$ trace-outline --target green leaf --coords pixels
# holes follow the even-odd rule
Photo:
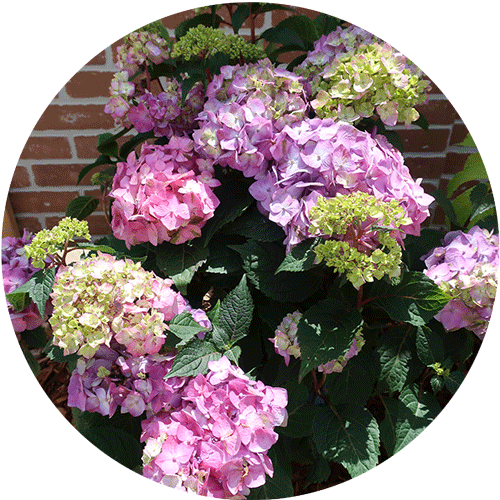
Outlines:
[[[341,373],[334,373],[327,377],[325,386],[327,390],[330,401],[335,405],[342,403],[352,403],[365,405],[372,393],[374,384],[376,379],[372,364],[371,351],[364,347],[356,356],[349,360]]]
[[[288,416],[287,426],[277,428],[278,434],[289,436],[295,438],[308,436],[312,434],[312,418],[318,407],[308,402],[309,392],[304,384],[299,384],[295,378],[291,378],[282,386],[287,390],[288,398],[287,410]]]
[[[296,272],[306,271],[314,267],[316,255],[314,248],[323,240],[320,238],[312,238],[304,241],[292,248],[278,268],[276,274],[283,271]]]
[[[121,146],[119,153],[119,156],[125,160],[131,152],[135,149],[135,147],[148,139],[154,138],[154,131],[150,131],[148,132],[138,133]]]
[[[52,343],[52,339],[45,345],[44,351],[49,359],[55,362],[60,363],[70,363],[75,361],[80,357],[76,353],[70,355],[64,356],[63,349],[57,346]]]
[[[303,314],[298,324],[297,337],[301,352],[301,365],[299,377],[303,378],[307,372],[321,365],[345,355],[351,347],[355,334],[359,329],[363,322],[361,315],[357,309],[346,310],[345,305],[335,299],[324,299],[313,306]]]
[[[430,384],[434,394],[438,393],[440,391],[444,388],[445,384],[445,379],[441,376],[434,375],[430,380]]]
[[[204,246],[207,246],[212,237],[223,227],[227,224],[234,221],[246,211],[254,201],[249,193],[247,183],[239,180],[230,180],[214,189],[214,194],[219,199],[220,203],[215,212],[213,217],[208,220],[203,230],[202,238]]]
[[[281,44],[285,47],[293,46],[297,48],[296,50],[306,51],[308,50],[308,46],[297,32],[289,28],[280,28],[277,27],[268,29],[259,37],[271,43]]]
[[[105,134],[100,134],[98,138],[97,151],[103,155],[116,158],[118,157],[118,145],[114,135],[110,133],[103,133]]]
[[[388,390],[391,394],[401,390],[405,384],[410,368],[410,361],[412,356],[411,343],[414,339],[414,329],[409,326],[388,328],[382,335],[377,344],[377,352],[379,356],[380,368],[380,374],[379,381],[381,385],[381,390]]]
[[[313,439],[318,452],[327,460],[341,463],[348,471],[351,477],[355,477],[375,467],[378,463],[380,436],[379,428],[377,422],[367,409],[358,405],[347,404],[337,406],[335,412],[329,407],[323,407],[319,409],[313,420]]]
[[[250,7],[247,3],[239,4],[232,16],[231,21],[234,32],[237,34],[245,21],[248,17],[250,13]]]
[[[409,323],[413,325],[418,326],[425,324],[439,312],[448,302],[450,297],[445,293],[429,278],[420,272],[410,272],[404,273],[399,283],[393,286],[382,280],[375,282],[371,290],[371,294],[374,298],[374,305],[382,307],[389,315],[394,320]]]
[[[99,203],[98,199],[92,196],[80,196],[70,201],[68,205],[65,213],[66,217],[71,217],[79,220],[83,220],[95,211]]]
[[[314,19],[314,23],[319,33],[327,35],[338,28],[336,27],[342,26],[343,21],[335,17],[328,15],[324,13],[321,13]]]
[[[44,317],[45,313],[45,306],[53,287],[55,276],[57,270],[55,266],[45,271],[42,269],[38,271],[23,285],[5,296],[11,304],[15,303],[19,307],[26,303],[26,292],[36,305],[41,316]]]
[[[468,133],[465,139],[461,143],[453,144],[456,145],[466,147],[471,147],[475,148],[476,146],[476,145],[470,133]]]
[[[445,385],[452,395],[457,391],[461,384],[464,380],[466,375],[462,372],[457,371],[453,371],[448,377],[445,377],[444,382]]]
[[[267,217],[260,213],[256,207],[254,207],[249,209],[240,217],[232,223],[225,226],[223,232],[229,235],[239,235],[260,242],[266,242],[283,241],[286,235],[283,229]]]
[[[398,452],[414,439],[433,421],[440,411],[440,407],[436,400],[431,394],[424,392],[420,394],[417,386],[413,385],[403,389],[398,399],[382,397],[385,410],[385,417],[380,426],[382,440],[387,451],[390,456]]]
[[[6,298],[8,302],[16,311],[16,312],[20,312],[30,305],[31,301],[30,297],[28,293],[28,287],[24,284],[13,292],[6,294]]]
[[[418,119],[412,123],[417,126],[418,126],[423,130],[427,132],[428,130],[429,132],[429,124],[427,119],[423,116],[421,112],[419,112],[420,115]]]
[[[220,69],[224,66],[229,65],[232,61],[228,53],[218,52],[209,57],[206,62],[209,71],[211,75],[220,74]],[[200,81],[201,80],[205,79],[200,77]],[[207,75],[200,75],[204,77]]]
[[[437,362],[442,362],[444,359],[444,347],[443,342],[439,334],[434,331],[426,325],[417,327],[417,341],[416,339],[417,354],[420,360],[426,365],[431,365]]]
[[[98,249],[103,246],[105,253],[109,253],[116,256],[117,259],[129,258],[135,262],[144,262],[147,257],[147,246],[141,244],[132,246],[128,248],[123,240],[118,239],[112,235],[108,235],[96,241],[94,246]],[[89,242],[90,247],[94,245]],[[82,249],[86,246],[82,244]]]
[[[40,326],[32,330],[26,330],[20,333],[22,339],[30,349],[35,348],[42,348],[46,346],[47,342],[47,334],[45,330],[42,326]]]
[[[90,164],[82,168],[82,169],[79,174],[76,185],[78,185],[89,172],[95,168],[102,165],[112,164],[113,163],[109,157],[105,155],[102,155],[97,158],[97,160]]]
[[[165,378],[170,378],[176,376],[182,377],[195,376],[199,374],[204,374],[208,372],[208,362],[219,360],[222,355],[218,350],[214,344],[206,340],[194,339],[184,346],[178,353],[171,369]]]
[[[169,331],[185,343],[196,335],[201,332],[206,332],[209,330],[207,328],[200,325],[195,321],[192,315],[189,311],[185,310],[180,314],[176,316],[168,323]]]
[[[122,429],[110,426],[99,426],[101,427],[88,428],[80,433],[100,450],[114,460],[118,462],[122,465],[132,470],[136,467],[141,465],[142,461],[142,446],[133,436]]]
[[[279,302],[301,302],[315,293],[321,285],[323,277],[311,271],[298,273],[282,272],[275,274],[284,257],[284,250],[282,244],[260,243],[250,240],[242,245],[231,245],[230,247],[239,253],[243,261],[243,268],[252,284],[266,296]]]
[[[203,247],[199,238],[180,245],[175,245],[167,242],[163,243],[157,247],[156,263],[159,269],[167,276],[171,277],[181,293],[185,293],[187,286],[191,281],[197,270],[205,263],[209,253],[208,248]]]
[[[453,204],[446,194],[441,190],[434,190],[432,195],[438,204],[444,211],[446,216],[454,226],[461,227],[458,221],[458,217]]]
[[[442,246],[442,241],[444,234],[440,231],[423,227],[421,230],[420,236],[407,235],[404,241],[405,249],[403,252],[403,261],[412,271],[423,271],[426,267],[424,262],[421,258],[437,247]]]
[[[98,251],[112,255],[116,255],[117,253],[116,249],[106,245],[100,245],[91,243],[83,242],[77,242],[76,244],[76,248],[81,249],[87,251]]]
[[[404,389],[399,396],[399,400],[403,405],[398,412],[396,427],[396,436],[394,452],[395,454],[408,444],[424,430],[435,418],[439,414],[440,410],[439,404],[431,394],[424,392],[421,395],[417,386],[413,385]]]
[[[467,159],[463,170],[457,173],[449,182],[447,188],[447,194],[450,198],[457,189],[460,186],[466,182],[474,180],[478,180],[489,179],[482,159],[479,153],[472,153]]]
[[[277,32],[289,30],[299,35],[300,39],[310,42],[313,42],[319,39],[320,35],[313,21],[308,16],[302,15],[297,15],[286,18],[278,24],[275,28]]]
[[[489,185],[481,183],[473,188],[469,195],[472,207],[470,218],[470,226],[474,225],[478,218],[494,213],[495,205],[493,194],[489,192]]]
[[[328,461],[321,455],[317,455],[308,473],[306,481],[306,487],[312,484],[322,483],[328,480],[332,472]]]
[[[222,339],[226,349],[230,349],[234,343],[247,335],[252,318],[254,305],[247,283],[247,279],[244,274],[239,284],[221,301],[218,319],[216,325],[221,331],[223,335]]]
[[[228,247],[221,235],[211,241],[209,245],[209,255],[207,259],[205,267],[203,269],[204,272],[212,274],[223,274],[228,275],[242,272],[242,261],[238,253],[234,250]]]

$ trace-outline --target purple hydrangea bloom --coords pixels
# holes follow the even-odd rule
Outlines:
[[[437,314],[436,319],[442,323],[446,330],[451,331],[464,328],[474,332],[479,338],[483,338],[488,326],[495,297],[498,280],[497,276],[499,261],[499,236],[477,226],[473,226],[467,233],[460,231],[452,231],[445,235],[442,247],[438,247],[422,258],[428,268],[423,272],[445,291],[451,295],[451,299],[445,307]]]
[[[350,124],[326,119],[317,119],[298,121],[285,127],[274,137],[270,152],[272,160],[267,171],[256,179],[249,189],[252,196],[257,200],[260,211],[284,228],[287,236],[285,243],[288,249],[311,236],[309,230],[311,223],[309,212],[320,196],[327,197],[361,191],[374,196],[382,201],[397,200],[412,223],[400,227],[402,238],[406,234],[419,235],[421,223],[429,216],[428,208],[434,199],[425,193],[419,181],[412,178],[400,152],[391,146],[385,137],[360,131]]]

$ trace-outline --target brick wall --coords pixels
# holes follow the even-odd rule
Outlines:
[[[118,42],[99,53],[77,72],[56,95],[36,124],[22,152],[10,186],[9,196],[18,226],[35,232],[43,228],[49,228],[56,224],[64,214],[67,205],[75,196],[101,194],[90,183],[90,175],[77,187],[76,182],[80,169],[94,160],[98,155],[95,148],[99,134],[113,129],[113,120],[102,111],[107,100],[109,83],[115,70],[112,54]],[[414,126],[407,130],[403,125],[395,127],[404,142],[406,162],[415,178],[422,177],[429,191],[445,185],[447,179],[463,167],[465,159],[470,152],[453,145],[463,140],[467,132],[466,127],[451,104],[434,84],[428,103],[420,108],[430,124],[430,130],[426,132]],[[92,235],[101,235],[109,232],[101,207],[88,219]],[[257,34],[277,23],[289,13],[274,11],[258,17]],[[191,10],[162,19],[172,36],[175,27],[184,19],[191,17]],[[439,210],[433,216],[432,224],[439,225],[444,219]],[[299,8],[299,12],[315,18],[317,12]],[[244,25],[241,34],[248,35],[250,29]]]

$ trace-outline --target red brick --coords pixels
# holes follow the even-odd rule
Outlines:
[[[71,149],[67,138],[63,137],[30,137],[27,142],[21,154],[21,159],[66,159],[71,158]]]
[[[23,229],[27,229],[33,233],[35,233],[43,229],[41,223],[37,218],[33,217],[25,217],[16,215],[16,219],[17,225],[22,235]]]
[[[447,146],[450,133],[450,130],[446,129],[432,129],[427,132],[420,129],[416,129],[414,130],[400,130],[398,133],[403,142],[405,152],[444,152]]]
[[[101,189],[95,188],[93,189],[85,190],[84,195],[87,196],[92,196],[98,199],[99,200],[99,204],[96,209],[96,211],[103,211],[102,198],[102,194],[100,190]]]
[[[432,179],[439,178],[444,171],[445,167],[445,157],[436,157],[432,158],[424,157],[405,157],[405,163],[408,167],[413,178],[417,178]]]
[[[75,186],[80,172],[86,165],[78,164],[53,165],[33,165],[32,168],[36,184],[43,187],[52,186]],[[86,175],[79,185],[82,186],[90,186],[90,180],[92,175],[97,172],[108,167],[109,166],[99,166]]]
[[[108,72],[80,71],[65,85],[66,91],[71,98],[84,98],[105,97],[109,96],[109,87],[114,73]]]
[[[434,99],[428,101],[428,102],[417,107],[417,109],[425,118],[429,124],[438,125],[444,125],[453,124],[459,117],[455,109],[448,100]]]
[[[110,115],[104,114],[104,105],[49,105],[36,125],[34,130],[57,130],[80,129],[109,129],[114,126],[114,122]]]
[[[14,172],[10,187],[13,188],[19,188],[26,187],[30,186],[30,181],[28,172],[26,167],[21,166],[17,166]]]
[[[71,200],[78,196],[78,193],[72,192],[37,192],[33,191],[31,192],[11,192],[10,196],[14,213],[18,214],[27,213],[65,212],[67,206]]]
[[[98,158],[101,154],[97,151],[98,135],[94,136],[75,136],[74,139],[78,158],[83,159],[90,160],[94,160]],[[129,140],[131,139],[132,135],[126,134],[128,135],[120,137],[117,141],[119,147],[120,147]]]

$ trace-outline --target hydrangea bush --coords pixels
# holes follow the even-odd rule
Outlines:
[[[426,101],[429,82],[405,56],[368,32],[322,13],[315,19],[295,14],[256,37],[255,19],[271,10],[289,8],[267,3],[213,5],[177,26],[174,41],[159,21],[128,35],[116,51],[117,71],[110,83],[110,97],[105,109],[119,129],[99,136],[97,161],[82,168],[79,180],[99,167],[91,179],[101,189],[111,233],[97,240],[90,235],[85,219],[97,208],[98,200],[88,196],[78,197],[68,205],[66,216],[55,228],[2,241],[2,264],[9,311],[27,356],[36,336],[48,358],[69,367],[68,401],[76,428],[100,449],[133,470],[165,486],[214,498],[283,498],[336,484],[335,471],[354,478],[398,452],[432,422],[462,382],[485,335],[496,294],[498,262],[498,228],[491,187],[476,158],[450,181],[447,191],[426,192],[405,164],[395,123],[426,127],[419,105]],[[446,211],[446,229],[426,227],[434,201]],[[246,20],[250,27],[249,41],[237,34]],[[297,57],[286,66],[279,59],[290,50]],[[299,485],[292,471],[299,470],[306,483]]]

